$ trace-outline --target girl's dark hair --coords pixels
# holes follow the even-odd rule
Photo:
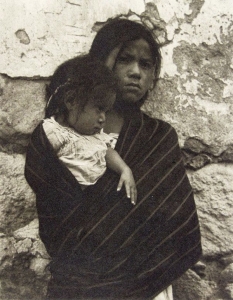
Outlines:
[[[45,112],[45,118],[50,117],[55,114],[60,113],[67,117],[68,112],[64,100],[67,100],[71,102],[78,101],[80,109],[83,109],[89,100],[96,101],[97,99],[98,103],[102,99],[106,102],[106,93],[111,92],[116,94],[117,84],[116,79],[111,71],[101,62],[88,55],[84,55],[69,60],[61,64],[55,71],[51,78],[50,84],[46,88],[46,98],[47,104]]]
[[[161,58],[160,47],[158,43],[155,38],[152,34],[150,30],[143,25],[139,23],[125,19],[113,19],[99,30],[94,39],[90,51],[90,55],[104,62],[105,62],[111,51],[120,44],[122,43],[122,47],[124,47],[124,44],[128,42],[140,39],[144,39],[149,45],[152,54],[153,62],[155,66],[155,77],[154,86],[158,79],[161,67]]]

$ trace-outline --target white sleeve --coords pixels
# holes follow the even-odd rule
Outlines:
[[[43,128],[49,141],[56,153],[57,153],[64,144],[66,141],[64,136],[57,126],[52,122],[48,119],[45,119],[43,123]]]

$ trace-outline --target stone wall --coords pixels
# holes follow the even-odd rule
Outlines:
[[[162,46],[163,66],[157,89],[151,93],[150,98],[143,108],[148,114],[168,121],[175,127],[178,133],[188,174],[194,190],[201,226],[204,255],[199,263],[180,278],[174,285],[175,300],[233,299],[233,167],[233,109],[233,9],[232,0],[127,0],[39,0],[1,0],[0,27],[1,38],[0,51],[0,171],[1,175],[0,188],[0,205],[1,209],[0,222],[0,261],[1,299],[11,300],[44,299],[49,273],[46,268],[49,258],[38,236],[38,224],[34,196],[24,179],[25,150],[32,130],[43,116],[44,104],[44,88],[56,66],[65,60],[79,54],[88,52],[92,40],[96,32],[108,19],[116,16],[139,20],[151,28],[158,37]]]

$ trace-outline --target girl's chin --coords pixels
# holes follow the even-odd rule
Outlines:
[[[134,104],[140,101],[141,97],[142,99],[141,95],[139,95],[132,93],[127,93],[127,94],[122,96],[120,100],[120,102],[130,104]]]

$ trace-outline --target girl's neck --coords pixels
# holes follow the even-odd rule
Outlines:
[[[126,119],[135,112],[140,111],[140,106],[135,104],[136,103],[130,103],[128,104],[124,102],[115,102],[113,109],[111,110],[107,113],[106,120],[104,128],[104,132],[109,133],[120,133],[121,130],[124,123],[125,118]]]
[[[136,102],[129,102],[118,100],[117,99],[114,105],[114,110],[120,115],[124,118],[126,118],[136,111],[140,111],[140,107],[141,107],[140,101]]]
[[[108,134],[111,133],[115,133],[119,134],[121,130],[124,123],[124,119],[122,115],[114,109],[112,109],[107,113],[106,120],[104,127],[104,132]]]

